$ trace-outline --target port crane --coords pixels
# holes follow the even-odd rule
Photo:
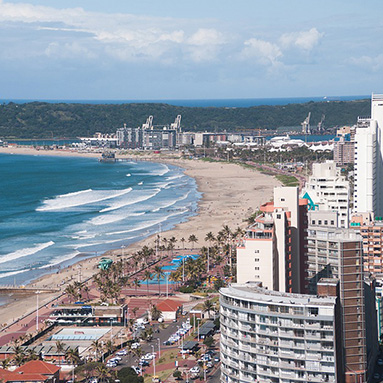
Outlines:
[[[311,112],[309,112],[309,113],[305,120],[301,123],[302,129],[302,133],[305,134],[311,134],[310,126],[310,122]]]
[[[317,126],[317,132],[319,133],[323,133],[325,129],[324,126],[325,114],[322,114],[321,120],[320,121]]]

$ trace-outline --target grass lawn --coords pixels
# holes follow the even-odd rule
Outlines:
[[[279,181],[283,183],[284,186],[299,186],[299,182],[297,178],[293,176],[285,175],[276,175],[276,177]]]

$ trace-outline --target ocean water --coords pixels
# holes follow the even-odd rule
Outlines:
[[[45,156],[0,155],[0,284],[24,284],[45,273],[51,272],[75,262],[82,257],[91,257],[111,249],[121,248],[159,231],[166,230],[196,214],[197,204],[200,197],[195,180],[183,174],[182,169],[174,166],[148,162],[132,162],[100,163],[97,159]]]
[[[21,103],[26,103],[36,101],[52,103],[69,103],[92,104],[109,104],[142,103],[163,103],[176,106],[191,107],[226,107],[231,108],[248,107],[264,105],[282,105],[304,103],[312,101],[316,102],[337,101],[348,101],[364,99],[370,99],[371,95],[349,95],[347,96],[324,96],[302,97],[276,98],[244,98],[222,99],[181,99],[133,100],[73,100],[56,100],[42,99],[38,100],[32,99],[4,99],[0,102],[10,103],[8,102]]]

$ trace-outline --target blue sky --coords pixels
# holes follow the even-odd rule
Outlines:
[[[383,2],[375,0],[360,1],[264,0],[191,0],[124,0],[0,0],[0,99],[101,99],[117,100],[225,98],[300,97],[348,95],[366,95],[372,93],[383,93],[383,17]]]

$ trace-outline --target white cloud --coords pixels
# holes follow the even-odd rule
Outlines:
[[[221,49],[220,47],[226,43],[224,36],[222,33],[214,29],[210,29],[200,28],[186,40],[187,46],[186,50],[193,62],[203,62],[212,61],[216,59]]]
[[[188,43],[191,45],[201,46],[212,45],[220,45],[225,43],[225,40],[222,33],[214,29],[208,29],[200,28],[188,39]]]
[[[318,44],[320,40],[324,35],[324,33],[320,33],[316,28],[311,28],[310,30],[306,31],[295,32],[283,34],[280,39],[281,46],[286,49],[292,46],[294,46],[306,51],[310,51]]]
[[[75,57],[80,58],[95,59],[97,56],[91,51],[87,48],[76,42],[68,43],[61,44],[57,42],[54,42],[49,44],[45,51],[46,56],[51,57],[63,59],[68,59]]]
[[[374,57],[363,55],[365,56],[357,57],[352,57],[350,61],[353,64],[375,72],[379,71],[383,69],[383,54],[380,54]]]
[[[268,65],[275,66],[279,64],[279,59],[283,56],[282,52],[279,47],[275,44],[263,40],[252,38],[244,42],[245,48],[244,47],[240,55],[244,58],[249,59],[253,59],[259,63],[264,65]]]

